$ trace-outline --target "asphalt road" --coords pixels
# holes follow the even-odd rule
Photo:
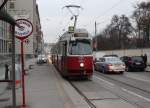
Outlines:
[[[88,81],[83,80],[79,81],[73,81],[73,82],[88,98],[89,99],[98,107],[96,108],[150,108],[150,77],[150,73],[146,72],[126,72],[123,74],[103,74],[99,72],[94,72],[93,79],[92,81]]]
[[[93,77],[92,81],[83,79],[71,80],[76,87],[97,107],[95,108],[150,108],[150,72],[126,72],[123,74],[105,74],[95,71]],[[86,102],[80,94],[69,84],[68,80],[62,78],[58,71],[57,71],[53,65],[49,64],[45,64],[43,65],[35,65],[32,67],[34,68],[29,71],[29,75],[25,77],[27,82],[26,83],[27,100],[31,108],[40,108],[44,106],[48,106],[51,108],[90,108]],[[22,92],[17,90],[17,94]],[[6,85],[0,85],[4,87]],[[59,104],[55,102],[59,101]],[[21,103],[20,101],[17,102]]]

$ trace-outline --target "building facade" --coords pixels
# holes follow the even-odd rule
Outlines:
[[[6,64],[10,65],[11,63],[11,35],[10,28],[10,24],[7,23],[1,20],[0,21],[0,79],[3,78],[4,78],[5,72],[5,64]],[[8,11],[7,10],[7,4],[4,8],[4,10]],[[0,0],[0,4],[2,4],[4,0]]]
[[[40,16],[39,17],[38,7],[36,3],[36,0],[9,0],[8,4],[7,5],[9,13],[17,20],[18,19],[26,19],[30,21],[33,25],[33,31],[32,35],[27,38],[24,43],[24,53],[27,55],[32,56],[36,56],[39,52],[40,49],[39,46],[40,45],[42,41],[40,41],[38,40],[40,39],[42,40],[43,38],[41,31]],[[16,53],[19,54],[20,54],[20,40],[16,39]]]

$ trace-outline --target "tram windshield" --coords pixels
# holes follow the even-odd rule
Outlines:
[[[81,40],[83,41],[79,40],[78,40],[76,41],[70,42],[69,54],[70,53],[72,55],[87,55],[92,54],[92,49],[90,41],[86,41],[88,40],[85,41]]]

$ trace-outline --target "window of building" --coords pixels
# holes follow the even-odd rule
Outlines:
[[[2,40],[0,38],[0,53],[2,53]]]
[[[1,40],[1,53],[3,53],[3,40]]]
[[[10,2],[9,7],[10,9],[14,9],[15,7],[15,2]]]

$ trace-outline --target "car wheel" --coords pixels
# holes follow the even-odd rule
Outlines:
[[[120,74],[123,74],[124,72],[125,71],[120,71]]]
[[[96,65],[94,65],[94,70],[97,71]]]
[[[145,68],[141,69],[139,70],[141,71],[145,71]]]
[[[132,70],[128,67],[127,66],[125,70],[128,72]]]
[[[102,73],[106,73],[105,68],[102,68]]]

